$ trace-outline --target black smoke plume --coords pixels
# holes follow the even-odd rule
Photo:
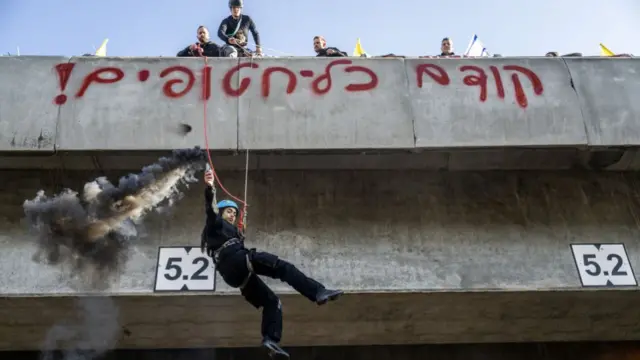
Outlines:
[[[91,265],[101,275],[108,275],[119,271],[128,258],[128,250],[133,240],[139,237],[139,227],[145,215],[150,211],[172,206],[175,201],[181,198],[182,194],[178,189],[178,185],[196,181],[193,174],[204,167],[207,152],[197,147],[192,149],[174,150],[171,156],[161,158],[154,164],[144,167],[140,173],[123,176],[115,186],[103,176],[85,184],[82,194],[67,188],[57,195],[48,198],[41,189],[33,200],[26,200],[23,205],[24,211],[29,224],[37,232],[39,248],[36,255],[40,258],[44,255],[50,264],[59,264],[66,261],[77,271]]]

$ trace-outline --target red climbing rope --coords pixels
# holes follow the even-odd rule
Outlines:
[[[210,154],[210,150],[208,138],[208,131],[207,108],[207,102],[205,97],[203,102],[204,106],[203,113],[204,114],[203,121],[203,127],[205,146],[209,164],[213,173],[214,177],[214,182],[216,179],[220,187],[228,196],[237,201],[243,205],[243,209],[240,213],[238,219],[238,228],[244,230],[244,215],[246,212],[248,205],[245,201],[238,198],[231,194],[223,185],[221,180],[218,175],[216,171]],[[204,63],[206,67],[208,64],[208,58],[204,56]],[[206,85],[203,84],[203,95],[205,95]]]

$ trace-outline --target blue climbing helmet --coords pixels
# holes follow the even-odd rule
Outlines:
[[[238,206],[234,201],[230,200],[223,200],[219,202],[218,201],[217,206],[219,210],[223,210],[226,208],[231,207],[235,209],[236,210],[236,214],[239,215],[240,211]]]

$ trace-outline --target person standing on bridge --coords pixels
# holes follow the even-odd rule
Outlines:
[[[453,50],[453,44],[452,40],[448,37],[446,37],[442,39],[441,44],[441,52],[440,56],[443,57],[450,57],[455,56],[455,54]]]
[[[258,275],[266,276],[283,281],[291,286],[302,295],[311,301],[321,305],[336,299],[344,293],[340,290],[330,290],[317,281],[308,277],[295,266],[273,254],[245,248],[244,235],[235,224],[239,209],[236,203],[230,200],[223,200],[214,205],[214,175],[212,169],[208,168],[205,172],[205,200],[206,222],[201,235],[201,250],[213,258],[217,270],[225,282],[233,288],[239,288],[245,300],[258,309],[262,307],[262,320],[261,331],[263,338],[262,345],[267,348],[270,356],[290,357],[278,344],[281,340],[283,323],[282,306],[279,298],[263,281]]]
[[[327,47],[326,39],[322,36],[318,35],[313,38],[313,42],[314,50],[317,54],[316,57],[347,57],[348,55],[346,52],[342,51],[335,47]]]
[[[251,54],[250,50],[246,48],[249,39],[248,32],[251,31],[256,47],[256,55],[262,56],[262,51],[259,33],[255,24],[250,16],[242,14],[243,0],[229,0],[229,6],[231,15],[221,21],[218,31],[218,37],[227,44],[222,47],[221,56],[230,57],[247,56]]]
[[[197,28],[197,36],[198,42],[195,43],[188,46],[184,49],[177,53],[176,57],[200,57],[204,56],[209,57],[220,57],[220,48],[217,44],[210,40],[210,36],[208,28],[202,25]]]

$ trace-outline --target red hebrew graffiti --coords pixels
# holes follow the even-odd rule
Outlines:
[[[368,91],[376,88],[379,82],[377,74],[372,70],[366,67],[351,65],[353,61],[344,59],[330,62],[325,68],[323,73],[315,78],[311,83],[311,88],[315,95],[323,95],[328,93],[332,88],[333,81],[331,70],[338,65],[350,65],[343,68],[344,73],[349,74],[357,72],[363,73],[367,75],[369,80],[363,83],[351,83],[343,88],[346,92],[353,92]],[[286,90],[286,94],[291,94],[296,90],[298,83],[298,79],[296,73],[285,67],[268,67],[263,70],[261,77],[261,94],[264,98],[268,98],[271,92],[271,77],[276,73],[285,75],[288,79]],[[243,77],[240,81],[240,86],[236,89],[232,86],[232,78],[243,68],[260,69],[260,64],[252,62],[238,64],[224,75],[222,87],[226,95],[233,97],[237,97],[243,95],[248,89],[251,84],[251,78],[247,77]],[[313,70],[304,69],[299,71],[300,76],[304,78],[312,78],[314,74]]]
[[[463,83],[468,86],[480,86],[480,94],[479,98],[481,102],[486,101],[487,95],[487,76],[484,71],[484,70],[479,67],[471,65],[461,66],[460,71],[464,72],[470,70],[476,71],[479,75],[468,75],[463,78]],[[499,93],[504,90],[499,87],[498,91]],[[503,93],[501,98],[505,98]]]
[[[164,78],[169,75],[175,72],[180,72],[184,74],[188,77],[188,81],[186,86],[180,91],[176,92],[173,86],[184,83],[184,81],[180,79],[173,79],[166,82],[163,87],[163,92],[167,97],[172,98],[179,98],[187,94],[192,88],[195,83],[196,78],[192,70],[184,66],[177,65],[167,68],[160,72],[160,78]]]
[[[144,82],[147,81],[150,75],[150,72],[147,70],[142,70],[138,72],[138,79],[140,82]]]
[[[416,71],[417,81],[418,88],[422,88],[423,84],[423,74],[427,74],[436,82],[441,85],[449,85],[450,79],[446,71],[441,67],[437,65],[433,64],[419,64]]]
[[[210,99],[211,93],[211,77],[212,67],[210,66],[205,66],[202,70],[202,84],[203,82],[202,90],[202,94],[201,99],[206,101]]]
[[[319,71],[310,69],[293,70],[284,66],[261,67],[260,62],[243,62],[226,71],[222,77],[219,89],[228,97],[240,97],[248,91],[253,82],[259,82],[260,94],[266,101],[275,90],[290,95],[300,88],[300,84],[309,81],[308,86],[315,95],[322,96],[332,91],[357,92],[366,92],[375,90],[379,84],[379,78],[375,71],[365,66],[355,65],[351,59],[338,59],[330,62]],[[499,99],[505,99],[505,76],[510,77],[513,87],[516,101],[521,108],[528,108],[529,101],[522,85],[522,78],[526,77],[531,84],[535,96],[543,95],[543,84],[535,72],[522,66],[514,65],[504,65],[501,69],[493,65],[483,68],[476,65],[469,64],[460,66],[458,70],[462,76],[461,86],[477,87],[479,102],[485,102],[489,95],[489,86],[494,86]],[[144,68],[129,77],[143,83],[154,77],[163,81],[161,88],[165,97],[172,99],[179,99],[190,93],[199,79],[201,100],[209,100],[217,87],[211,82],[216,66],[205,66],[195,70],[180,64],[163,69],[156,74]],[[93,70],[81,79],[79,88],[75,92],[75,99],[82,99],[94,86],[103,86],[117,83],[128,77],[124,70],[116,67],[100,67]],[[421,89],[430,80],[441,86],[449,86],[452,82],[451,77],[442,66],[432,63],[421,63],[416,68],[416,84]],[[68,101],[66,92],[75,68],[73,62],[55,65],[61,93],[54,98],[54,104],[63,105]],[[273,89],[274,77],[286,80],[284,88]],[[348,83],[341,89],[334,89],[334,81],[338,76],[342,83]]]
[[[272,80],[274,76],[283,76],[287,80],[286,87],[281,90],[290,95],[298,89],[300,81],[309,77],[312,92],[317,95],[324,95],[332,90],[334,76],[342,76],[348,79],[354,74],[365,74],[365,80],[361,82],[350,80],[343,90],[347,92],[362,92],[374,90],[379,84],[378,75],[372,70],[364,66],[354,65],[351,60],[343,59],[330,62],[325,66],[322,72],[316,75],[312,69],[305,69],[297,71],[281,66],[274,66],[262,68],[260,64],[255,62],[243,62],[224,73],[220,87],[225,96],[238,97],[246,93],[253,81],[260,81],[260,94],[264,99],[268,99],[272,91]],[[212,91],[217,88],[212,85],[212,76],[216,66],[205,66],[198,70],[181,65],[176,65],[162,69],[158,74],[152,74],[150,70],[144,69],[137,71],[134,76],[140,83],[144,83],[154,76],[164,81],[161,88],[165,97],[172,99],[179,99],[191,92],[196,85],[198,79],[201,84],[201,99],[206,100],[211,99]],[[93,70],[82,79],[80,87],[75,92],[75,99],[81,99],[95,86],[114,84],[119,82],[127,77],[124,70],[116,67],[100,67]],[[72,63],[65,63],[54,66],[58,76],[61,93],[54,98],[54,104],[61,105],[66,103],[68,99],[64,93],[67,89],[69,80],[73,74],[76,65]],[[255,75],[252,71],[240,73],[241,69],[253,69],[258,70]],[[236,76],[242,77],[238,82]]]
[[[529,103],[518,73],[525,75],[531,83],[534,94],[538,96],[542,95],[544,90],[543,85],[536,73],[531,70],[521,66],[515,65],[506,65],[501,68],[505,71],[516,72],[511,74],[511,81],[514,87],[516,101],[521,108],[527,108]],[[484,69],[475,65],[462,65],[458,70],[465,75],[462,80],[463,85],[470,86],[479,87],[479,101],[486,102],[488,95],[489,77]],[[440,65],[426,63],[420,64],[416,67],[416,83],[419,88],[423,87],[426,75],[441,86],[448,86],[450,83],[450,78],[447,72]],[[493,80],[498,98],[505,99],[505,89],[501,73],[498,67],[492,65],[488,67]]]
[[[108,84],[115,83],[123,79],[125,75],[121,69],[113,67],[106,67],[95,70],[85,77],[82,84],[80,88],[76,94],[76,98],[81,98],[85,93],[91,84],[95,83],[102,84]],[[104,74],[108,74],[113,76],[112,78],[102,77],[100,76]]]
[[[535,73],[529,69],[516,65],[506,65],[502,69],[519,72],[527,76],[529,80],[533,85],[533,89],[535,94],[539,96],[543,94],[543,86],[541,81]],[[512,74],[511,77],[515,88],[516,94],[516,98],[518,103],[521,107],[526,108],[528,104],[527,98],[522,87],[521,83],[517,74]]]
[[[288,83],[286,91],[287,94],[291,94],[295,90],[297,85],[297,81],[296,74],[290,70],[284,67],[269,67],[263,72],[262,77],[262,96],[266,98],[269,96],[271,84],[270,81],[272,73],[276,72],[280,72],[288,76]]]
[[[65,90],[72,71],[76,64],[70,63],[62,63],[64,64],[59,64],[54,67],[58,75],[61,91],[64,92]],[[57,96],[54,100],[55,104],[60,105],[66,104],[67,97],[64,93]]]
[[[233,89],[231,82],[235,74],[239,72],[242,68],[246,68],[250,67],[254,69],[258,68],[260,66],[256,63],[250,63],[246,62],[238,65],[234,67],[225,74],[222,85],[223,90],[228,96],[237,97],[241,96],[248,88],[251,83],[251,79],[245,78],[240,81],[239,89]]]
[[[352,60],[337,60],[333,61],[326,66],[324,73],[315,79],[312,83],[312,89],[315,94],[322,95],[330,91],[332,86],[332,79],[330,71],[334,66],[342,64],[343,65],[348,65],[352,64]],[[359,91],[365,91],[373,89],[378,86],[378,77],[373,71],[365,67],[359,66],[348,66],[343,70],[348,73],[360,71],[367,74],[370,79],[368,83],[355,84],[351,84],[345,87],[345,90],[352,92]],[[321,87],[321,82],[326,81],[326,87]]]

